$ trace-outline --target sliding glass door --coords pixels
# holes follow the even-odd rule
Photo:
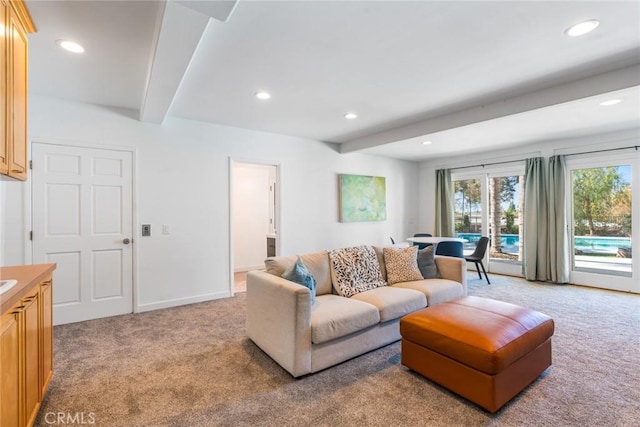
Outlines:
[[[638,160],[629,155],[623,156],[610,156],[596,160],[591,159],[573,160],[568,161],[567,187],[570,195],[571,253],[572,267],[571,282],[619,290],[629,290],[640,291],[640,280],[638,280],[638,237],[634,237],[633,230],[638,228],[639,217],[637,204]]]
[[[481,236],[490,237],[490,246],[486,258],[489,271],[498,273],[516,275],[521,274],[522,247],[522,228],[523,185],[523,166],[506,168],[496,168],[480,173],[453,173],[455,201],[454,206],[456,235],[468,241],[465,245],[465,254],[471,254]]]

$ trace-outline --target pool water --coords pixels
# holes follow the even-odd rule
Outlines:
[[[631,238],[627,237],[611,237],[589,236],[574,236],[574,246],[576,251],[585,254],[616,254],[619,248],[631,248]],[[519,236],[514,234],[502,234],[501,237],[503,252],[517,254],[518,250]],[[481,233],[457,233],[456,236],[468,240],[465,245],[465,249],[474,249],[481,236]]]

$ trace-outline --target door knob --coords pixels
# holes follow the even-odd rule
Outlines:
[[[124,238],[123,241],[123,242],[125,245],[130,243],[132,241],[128,238]]]

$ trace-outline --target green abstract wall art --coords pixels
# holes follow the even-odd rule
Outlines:
[[[385,177],[364,176],[360,175],[340,174],[339,179],[340,201],[340,222],[348,222],[381,221],[386,220],[386,190]]]

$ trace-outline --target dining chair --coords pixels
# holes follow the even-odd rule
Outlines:
[[[419,250],[420,250],[433,245],[430,243],[415,243],[415,245],[417,245]],[[426,233],[415,233],[413,237],[433,237],[432,234]]]
[[[464,258],[463,249],[463,243],[459,241],[441,241],[436,245],[435,255],[440,255],[456,257],[460,258]]]
[[[480,238],[474,251],[471,255],[466,256],[465,259],[468,262],[473,262],[475,265],[480,279],[482,279],[482,274],[481,276],[479,265],[482,269],[488,284],[490,284],[490,282],[483,264],[483,260],[485,256],[489,241],[488,237],[484,236]]]

